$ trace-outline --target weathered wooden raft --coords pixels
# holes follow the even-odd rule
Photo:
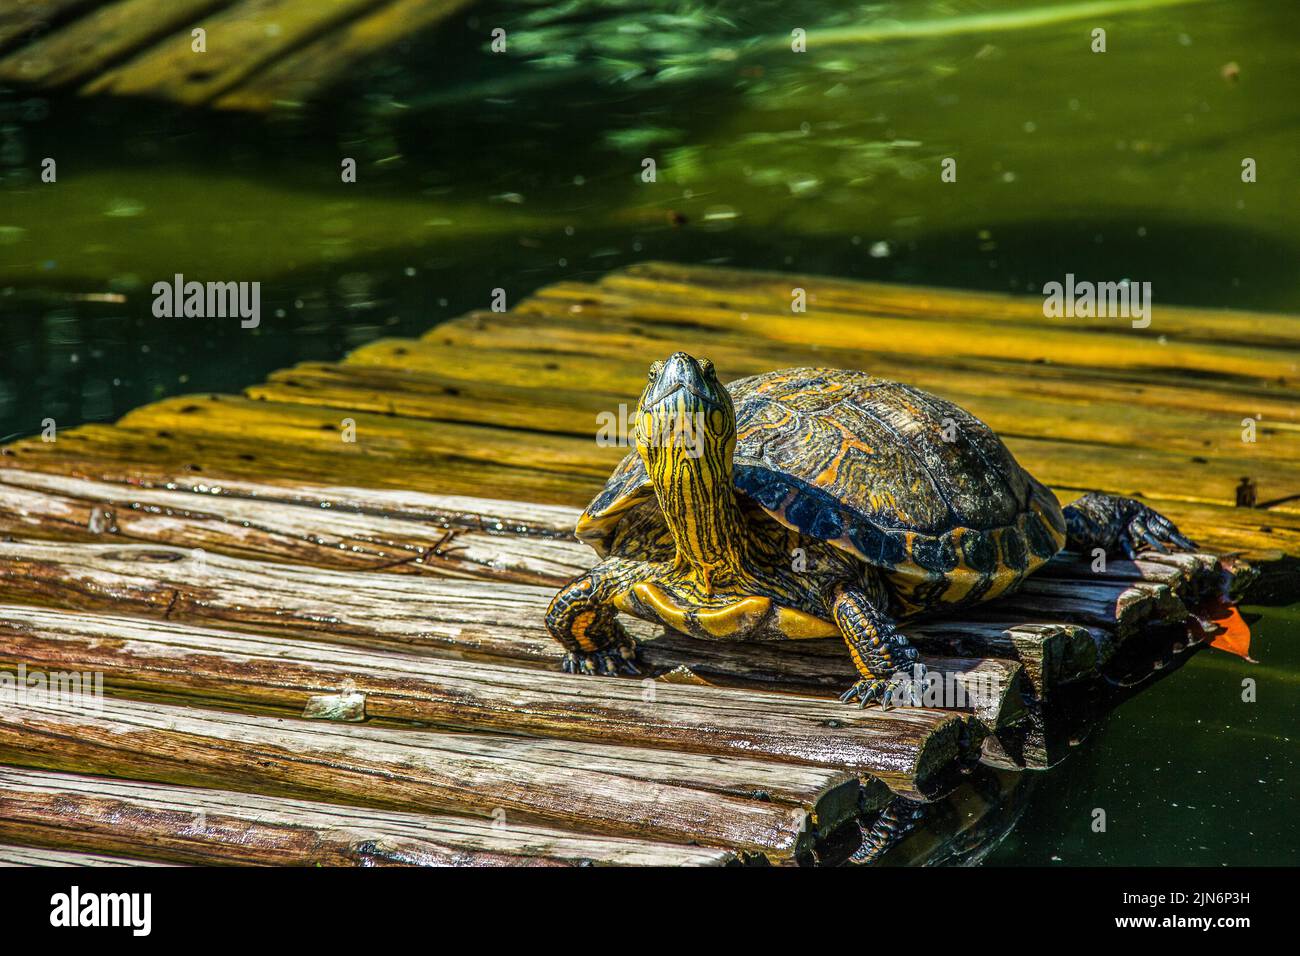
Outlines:
[[[892,795],[940,799],[978,759],[999,768],[1049,766],[1088,729],[1069,722],[1080,694],[1104,709],[1119,664],[1129,685],[1189,654],[1188,609],[1247,586],[1261,570],[1275,589],[1291,587],[1300,532],[1294,318],[1164,309],[1150,330],[1076,328],[1044,319],[1037,301],[648,263],[588,284],[546,288],[508,314],[476,313],[435,328],[424,339],[374,342],[337,364],[304,364],[238,396],[185,396],[138,409],[114,426],[86,426],[0,448],[0,668],[101,675],[107,695],[99,709],[31,698],[1,711],[0,842],[61,854],[183,862],[503,864],[805,862],[841,860]],[[908,626],[933,673],[963,695],[937,707],[858,711],[832,701],[853,673],[838,640],[764,646],[706,645],[634,621],[647,679],[565,677],[540,619],[552,591],[593,559],[570,535],[575,515],[625,449],[596,444],[597,417],[633,400],[648,362],[680,347],[710,356],[731,376],[794,364],[854,366],[914,382],[960,401],[1001,431],[1022,461],[1066,497],[1083,487],[1145,496],[1212,551],[1111,562],[1103,573],[1065,554],[1013,596],[956,619]],[[1267,507],[1234,508],[1233,488],[1251,474]],[[1256,444],[1240,442],[1243,411],[1259,415]],[[810,312],[788,314],[792,287],[808,290]]]
[[[467,0],[123,0],[13,0],[0,13],[0,82],[24,84],[43,89],[71,88],[85,94],[132,95],[232,110],[265,111],[275,106],[298,105],[323,88],[344,78],[357,63],[444,21],[469,4]],[[203,52],[194,51],[194,30],[205,30]]]

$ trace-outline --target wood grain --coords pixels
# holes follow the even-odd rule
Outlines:
[[[575,833],[506,820],[488,821],[472,817],[392,811],[264,796],[218,789],[198,789],[132,780],[116,780],[27,769],[0,768],[0,838],[94,854],[122,854],[171,863],[318,866],[443,866],[580,865],[588,863],[642,866],[725,865],[736,861],[736,854],[722,848],[692,847],[645,840]],[[48,850],[19,848],[8,853],[43,866],[59,862]]]

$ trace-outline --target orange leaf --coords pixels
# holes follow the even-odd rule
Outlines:
[[[1254,663],[1249,654],[1251,636],[1249,627],[1235,607],[1228,607],[1213,618],[1213,622],[1220,627],[1220,631],[1211,642],[1211,646],[1236,655]]]

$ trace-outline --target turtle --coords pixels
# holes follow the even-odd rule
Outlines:
[[[923,670],[918,653],[897,625],[910,619],[967,607],[1009,593],[1062,549],[1134,556],[1140,549],[1193,550],[1196,546],[1167,518],[1135,499],[1091,492],[1063,509],[1054,494],[1021,466],[991,428],[962,408],[917,388],[854,370],[794,367],[720,384],[713,362],[680,351],[652,364],[633,419],[635,444],[579,518],[575,532],[602,560],[557,591],[546,614],[546,628],[564,649],[563,669],[573,674],[638,674],[636,644],[617,619],[620,611],[708,641],[753,641],[842,637],[860,677],[839,699],[862,706],[917,703]]]

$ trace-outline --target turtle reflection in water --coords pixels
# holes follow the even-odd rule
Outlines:
[[[636,646],[616,619],[620,610],[705,640],[748,641],[842,636],[861,677],[840,699],[861,704],[917,702],[917,652],[895,625],[901,619],[968,606],[1006,594],[1060,550],[1121,552],[1194,548],[1167,519],[1136,500],[1093,493],[1063,509],[1050,491],[1025,471],[991,429],[958,406],[917,389],[857,371],[804,368],[765,373],[722,386],[710,361],[679,352],[651,367],[635,418],[636,445],[581,516],[576,531],[604,560],[558,591],[545,618],[550,633],[566,648],[565,671],[592,674],[635,673]]]

